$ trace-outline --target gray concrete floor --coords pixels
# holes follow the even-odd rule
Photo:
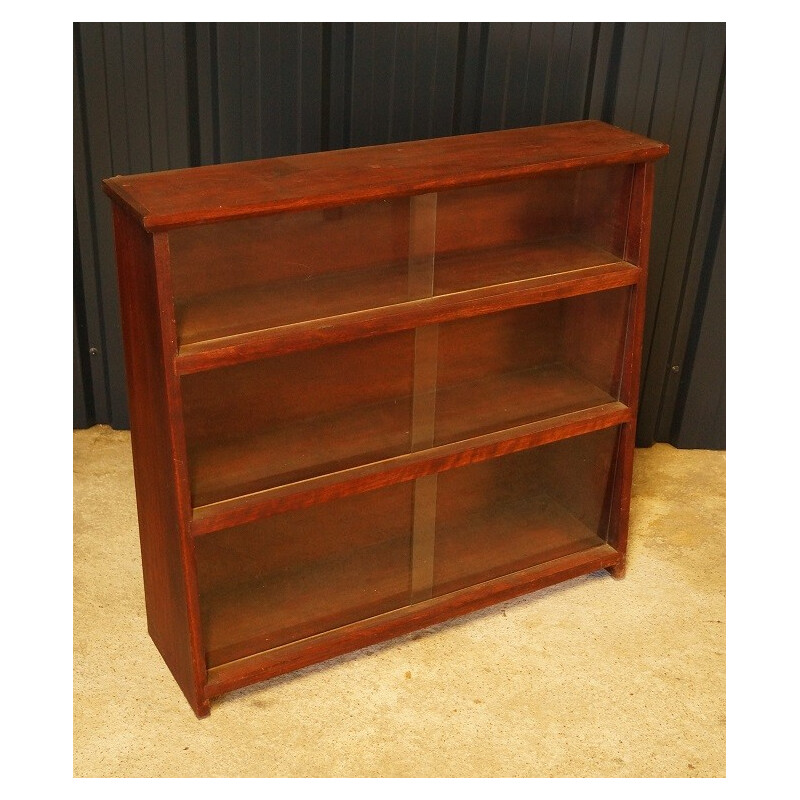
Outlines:
[[[681,450],[663,444],[636,452],[628,572],[622,581],[596,573],[231,694],[213,703],[211,717],[197,721],[148,636],[146,629],[129,434],[100,426],[74,433],[74,773],[75,777],[721,777],[725,775],[725,453]]]

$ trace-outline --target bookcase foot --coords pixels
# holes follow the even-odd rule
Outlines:
[[[202,699],[192,704],[192,706],[196,716],[200,719],[210,716],[210,701],[207,699]]]
[[[623,561],[617,564],[606,568],[606,569],[613,578],[620,580],[624,578],[626,569],[626,563],[627,562]]]

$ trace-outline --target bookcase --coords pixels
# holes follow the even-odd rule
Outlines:
[[[133,459],[149,633],[198,717],[209,713],[211,700],[225,692],[604,567],[619,578],[624,571],[655,162],[669,151],[665,145],[596,121],[578,122],[112,178],[103,183],[112,201],[130,409]]]

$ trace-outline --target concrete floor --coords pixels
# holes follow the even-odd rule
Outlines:
[[[197,721],[148,636],[146,629],[129,434],[100,426],[74,433],[74,771],[75,777],[720,777],[725,775],[725,453],[681,450],[663,444],[636,452],[628,569],[624,581],[596,573],[231,694],[212,703],[211,717]]]

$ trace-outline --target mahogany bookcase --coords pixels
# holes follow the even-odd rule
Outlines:
[[[112,200],[131,420],[135,480],[149,633],[198,717],[209,713],[211,699],[231,690],[603,567],[621,577],[625,562],[655,160],[667,154],[668,146],[599,122],[586,121],[106,179],[103,186]]]

